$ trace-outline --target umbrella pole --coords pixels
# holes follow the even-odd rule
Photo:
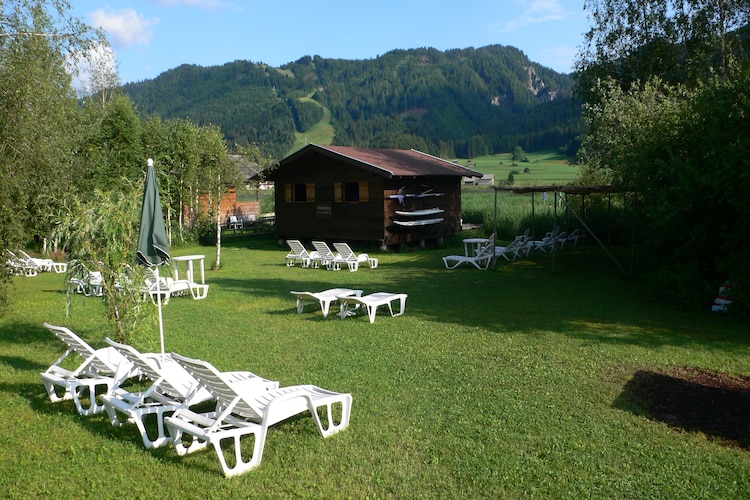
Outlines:
[[[163,317],[162,312],[161,287],[158,265],[155,269],[155,273],[157,294],[157,301],[158,311],[159,325],[161,348],[161,352],[163,356],[165,354],[164,337]]]

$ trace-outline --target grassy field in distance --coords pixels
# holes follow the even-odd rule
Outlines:
[[[510,173],[515,171],[513,185],[520,186],[545,185],[563,185],[571,183],[578,177],[580,168],[576,165],[571,165],[567,157],[552,151],[541,151],[527,154],[529,162],[518,162],[514,167],[511,157],[511,153],[506,153],[477,157],[469,160],[463,159],[457,160],[460,164],[465,166],[470,162],[475,164],[470,167],[485,174],[494,174],[496,183],[507,180]]]

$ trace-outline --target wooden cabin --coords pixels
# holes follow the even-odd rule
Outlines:
[[[374,149],[310,144],[282,160],[271,176],[275,184],[276,231],[279,239],[358,241],[380,242],[382,246],[441,239],[459,232],[461,221],[461,182],[463,177],[482,177],[481,173],[448,161],[414,150]]]

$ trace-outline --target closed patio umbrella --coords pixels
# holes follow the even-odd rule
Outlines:
[[[148,168],[144,188],[141,219],[137,249],[137,258],[140,264],[150,267],[168,264],[170,259],[169,247],[156,177],[153,164],[153,160],[148,158]],[[157,292],[157,301],[162,355],[165,352],[161,294]],[[156,273],[157,287],[159,282],[158,266]]]

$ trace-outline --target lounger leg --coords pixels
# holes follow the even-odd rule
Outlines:
[[[297,305],[297,310],[298,314],[301,314],[303,312],[304,304],[304,300],[300,297],[298,297],[296,307]]]
[[[173,437],[167,435],[164,422],[165,415],[174,411],[178,406],[168,405],[166,406],[156,406],[151,408],[147,411],[141,411],[139,415],[134,416],[130,418],[136,426],[141,435],[145,449],[154,449],[169,444],[173,441]],[[144,419],[146,415],[156,414],[157,433],[156,438],[152,440],[148,433]]]
[[[398,316],[403,314],[405,310],[405,305],[407,297],[406,295],[403,295],[399,297],[400,303],[400,308],[398,313],[394,314],[392,309],[391,308],[391,303],[389,303],[389,307],[391,314],[392,317]]]
[[[330,305],[332,301],[326,300],[327,299],[322,299],[320,300],[320,304],[322,311],[323,317],[326,318],[329,311]]]
[[[320,433],[324,438],[336,433],[347,428],[349,423],[352,403],[352,399],[351,395],[346,395],[338,401],[330,401],[309,410],[313,416]],[[333,414],[333,404],[341,403],[341,411],[340,420],[337,424]],[[318,412],[318,408],[325,406],[325,413],[326,417],[325,428]]]
[[[43,379],[44,384],[51,401],[52,402],[56,402],[73,399],[73,397],[69,389],[66,386],[63,396],[58,396],[56,389],[56,385],[49,380]]]
[[[97,402],[96,388],[100,386],[105,386],[107,394],[111,389],[111,383],[93,382],[94,383],[78,384],[73,384],[70,389],[74,401],[77,409],[80,415],[86,416],[99,413],[105,410],[105,407]],[[86,408],[81,399],[82,392],[85,388],[88,392],[90,403]]]
[[[367,305],[367,312],[369,317],[370,323],[374,323],[377,309],[378,305]]]
[[[261,463],[264,446],[266,430],[258,424],[249,424],[249,426],[236,429],[227,433],[220,433],[211,437],[211,442],[216,452],[225,476],[230,477],[242,474],[256,467]],[[222,438],[226,440],[227,434],[231,435],[233,441],[235,462],[233,466],[229,467],[221,447]],[[245,462],[242,458],[242,438],[250,434],[254,434],[254,439],[253,452],[250,460]]]

